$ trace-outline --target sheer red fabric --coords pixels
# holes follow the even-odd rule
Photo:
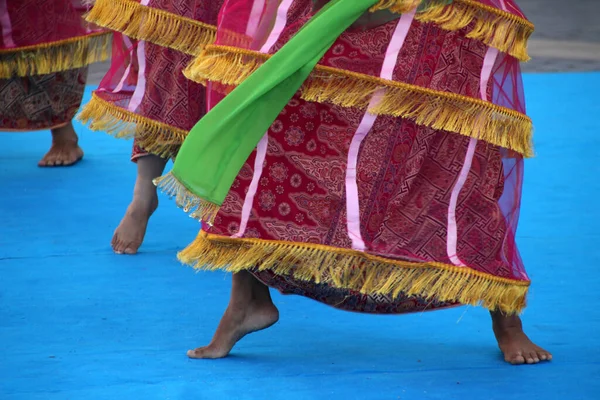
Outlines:
[[[282,242],[322,244],[342,249],[357,249],[357,243],[362,243],[361,251],[392,260],[442,264],[469,269],[494,277],[524,282],[528,279],[515,242],[523,179],[523,157],[512,151],[461,135],[418,125],[409,119],[380,116],[374,119],[357,152],[356,199],[349,194],[348,169],[356,136],[365,119],[364,110],[307,102],[296,96],[285,108],[266,134],[264,146],[252,154],[238,176],[212,227],[203,226],[208,233],[237,238],[254,238]],[[524,96],[518,60],[465,36],[469,27],[459,31],[446,31],[433,24],[412,20],[393,69],[392,79],[421,87],[485,100],[524,113]],[[312,1],[228,0],[220,12],[217,44],[241,47],[272,53],[285,44],[317,10]],[[300,294],[339,308],[360,312],[395,313],[427,310],[455,305],[456,302],[429,301],[405,295],[393,296],[369,295],[294,278],[271,271],[254,270],[255,277],[285,293]],[[321,65],[379,77],[390,45],[400,21],[380,13],[382,23],[354,27],[343,34],[320,61]],[[522,17],[521,12],[512,0],[483,0],[480,2]],[[209,106],[214,106],[223,96],[218,84],[210,83]],[[352,221],[347,209],[351,206],[358,207],[359,221]],[[245,213],[244,204],[251,204],[251,212]],[[350,229],[351,221],[359,231]],[[488,60],[495,60],[490,70]]]
[[[9,73],[10,78],[0,79],[0,130],[17,131],[25,131],[58,127],[70,122],[79,108],[83,94],[87,75],[87,67],[82,67],[49,74],[22,76],[13,76]],[[12,70],[11,65],[24,56],[22,52],[31,51],[44,46],[50,48],[64,41],[82,39],[100,33],[99,29],[90,27],[81,17],[87,8],[79,0],[22,0],[16,1],[0,0],[0,25],[2,29],[0,60],[4,70]]]
[[[95,32],[100,32],[100,29],[91,27],[81,18],[88,8],[84,5],[82,0],[22,0],[16,1],[0,0],[0,9],[2,24],[2,49],[32,46],[60,41],[88,35]]]
[[[113,56],[110,69],[103,79],[95,93],[100,98],[125,111],[166,125],[175,131],[188,131],[206,112],[206,93],[203,86],[185,78],[182,72],[190,61],[192,56],[175,50],[144,41],[136,41],[115,32],[115,45],[117,52]],[[141,3],[146,6],[159,9],[173,14],[216,26],[218,14],[222,1],[178,0],[174,1],[150,0]],[[132,161],[149,153],[134,142]],[[142,129],[134,123],[123,123],[123,129]],[[172,146],[174,150],[168,155],[175,156],[178,146]]]

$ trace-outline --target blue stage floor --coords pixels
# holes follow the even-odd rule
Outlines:
[[[114,256],[108,243],[129,201],[136,169],[128,160],[130,144],[77,126],[86,155],[83,162],[75,168],[41,169],[35,166],[49,145],[49,133],[1,134],[0,263],[0,400],[110,399],[404,399],[503,399],[600,399],[600,101],[600,73],[576,74],[526,75],[529,109],[536,126],[537,158],[528,161],[519,242],[533,285],[524,319],[529,335],[554,353],[554,362],[535,366],[513,367],[505,364],[496,347],[486,310],[467,308],[404,316],[369,316],[341,312],[300,297],[274,296],[283,318],[274,328],[246,337],[226,360],[190,361],[184,351],[209,341],[229,297],[229,276],[219,273],[198,273],[177,263],[175,253],[194,238],[199,226],[165,198],[152,220],[140,255]]]

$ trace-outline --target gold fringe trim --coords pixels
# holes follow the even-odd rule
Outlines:
[[[325,284],[338,288],[358,291],[364,294],[376,294],[397,296],[401,293],[422,297],[428,300],[455,302],[472,305],[480,305],[491,310],[499,309],[507,313],[516,313],[524,310],[529,282],[497,277],[468,268],[433,262],[419,263],[388,259],[357,251],[316,244],[274,241],[255,239],[236,239],[213,235],[201,231],[196,240],[177,255],[182,262],[203,270],[225,270],[233,273],[248,270],[270,270],[278,275],[291,276],[299,280]]]
[[[454,0],[452,4],[445,7],[433,7],[424,12],[417,15],[418,21],[435,23],[443,29],[452,31],[462,29],[473,23],[473,28],[465,35],[469,38],[481,41],[487,45],[509,54],[522,61],[530,61],[527,49],[527,43],[534,30],[534,25],[525,19],[504,11],[485,5],[473,0]]]
[[[458,133],[518,152],[528,157],[533,155],[532,136],[532,123],[530,118],[516,111],[481,100],[461,95],[424,88],[418,86],[324,66],[317,65],[300,90],[302,98],[307,101],[332,103],[344,107],[359,107],[377,115],[386,115],[411,119],[418,124],[441,130]],[[185,69],[184,74],[187,78],[197,82],[204,83],[208,80],[231,86],[240,84],[261,66],[270,56],[258,52],[232,47],[210,45]],[[379,89],[384,89],[379,102],[374,105],[369,105],[373,96]]]
[[[110,56],[112,33],[100,32],[92,34],[37,45],[20,47],[0,50],[0,79],[6,79],[14,77],[20,77],[49,74],[74,69],[81,68],[93,63],[107,60]]]
[[[374,12],[384,10],[388,10],[392,12],[402,14],[411,11],[419,6],[422,2],[422,0],[379,0],[378,3],[371,7],[369,11]],[[444,1],[447,5],[447,0],[441,0]]]
[[[174,198],[178,207],[182,208],[184,212],[189,213],[190,217],[208,224],[212,226],[215,218],[220,208],[220,205],[210,202],[199,197],[186,188],[182,182],[171,172],[153,180],[154,184],[163,192],[168,195],[170,199]]]
[[[134,0],[97,0],[93,8],[86,16],[87,21],[112,30],[120,32],[129,37],[150,42],[165,47],[171,48],[190,55],[197,55],[205,45],[214,41],[216,36],[216,27],[188,18],[152,7],[144,6]]]
[[[189,132],[170,125],[141,116],[117,106],[105,100],[93,93],[92,98],[84,107],[77,118],[85,124],[89,124],[90,129],[97,131],[103,131],[117,138],[129,139],[135,138],[138,145],[150,153],[166,158],[174,157]]]
[[[507,53],[522,61],[528,61],[530,58],[527,52],[527,42],[534,30],[534,25],[526,19],[474,0],[454,0],[449,4],[448,0],[433,0],[429,1],[411,0],[380,0],[376,5],[372,7],[370,11],[387,10],[397,13],[403,13],[415,9],[422,2],[426,8],[417,12],[416,19],[422,22],[431,22],[437,24],[443,29],[453,31],[462,29],[473,23],[473,28],[467,33],[467,37],[480,41],[503,52]]]

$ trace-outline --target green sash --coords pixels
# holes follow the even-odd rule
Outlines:
[[[171,172],[154,182],[171,195],[176,195],[178,204],[197,217],[209,222],[223,202],[241,168],[275,119],[302,85],[316,65],[339,36],[379,0],[332,0],[319,11],[294,37],[255,72],[220,102],[201,120],[194,126],[181,148]]]

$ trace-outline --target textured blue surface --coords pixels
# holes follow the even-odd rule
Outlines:
[[[528,161],[519,244],[534,283],[524,320],[530,336],[554,352],[555,362],[536,366],[512,367],[504,364],[493,339],[488,316],[482,309],[466,308],[404,316],[367,316],[337,311],[303,298],[274,295],[283,317],[272,329],[245,337],[228,359],[213,361],[189,361],[184,351],[209,341],[228,299],[229,276],[219,273],[198,273],[177,263],[174,252],[195,238],[198,226],[165,198],[149,227],[147,239],[139,256],[116,256],[110,251],[109,240],[130,198],[136,168],[128,162],[130,144],[78,126],[86,156],[77,168],[39,169],[35,165],[49,145],[49,133],[1,134],[0,261],[0,399],[281,399],[600,399],[600,386],[600,324],[599,298],[600,286],[600,122],[600,106],[596,94],[600,92],[600,74],[526,75],[529,111],[536,124],[537,158]]]

